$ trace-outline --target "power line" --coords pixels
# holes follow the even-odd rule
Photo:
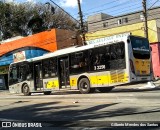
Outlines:
[[[57,41],[52,41],[53,38],[48,39],[43,42],[42,44],[40,44],[41,46],[49,44],[52,42],[52,43],[56,43],[56,42],[62,42],[62,41],[65,41],[72,38],[71,37],[66,37],[65,39],[62,39]],[[32,45],[33,47],[35,46],[36,47],[36,44],[41,43],[41,42],[37,42],[33,44],[29,44],[28,46],[23,46],[23,47],[19,48],[20,50],[21,48],[27,47]],[[137,31],[137,30],[141,30],[141,28],[139,29],[130,30],[130,31]],[[97,37],[97,35],[96,36],[87,36],[87,37]],[[98,35],[98,36],[108,36],[108,35]],[[160,33],[159,32],[149,28],[151,30]],[[131,21],[131,20],[135,20],[135,19],[132,19],[130,20]],[[8,52],[9,53],[13,51]],[[113,33],[112,35],[114,35]],[[45,44],[44,42],[46,42]],[[159,14],[159,13],[156,13]],[[1,56],[2,57],[3,55]],[[2,60],[5,61],[5,60]],[[137,19],[138,19],[138,18]],[[9,47],[8,47],[9,48]],[[10,50],[10,49],[9,50]],[[14,51],[14,50],[13,50]],[[7,60],[6,60],[7,61]],[[10,61],[10,60],[9,60]]]
[[[52,0],[49,0],[58,7],[64,12],[77,22],[79,23],[79,21],[77,20],[67,12],[57,4]]]
[[[43,42],[42,44],[39,45],[47,45],[47,44],[51,44],[49,42],[56,43],[56,42],[62,42],[71,39],[71,37],[66,37],[65,39],[62,39],[57,41],[54,41],[52,42],[52,40],[53,38],[49,40],[48,39],[45,42],[48,42],[44,44]],[[115,33],[110,35],[96,35],[94,36],[92,35],[92,36],[86,36],[86,37],[98,37],[98,36],[105,37],[107,36],[115,35],[119,33]],[[36,47],[36,46],[33,46],[32,44],[30,44],[28,46],[23,46],[23,47],[17,49],[18,50],[18,49],[27,48],[27,47]],[[7,61],[10,61],[14,59],[10,59],[8,60],[7,58],[6,60],[2,60],[1,58],[0,61],[7,62]],[[129,30],[133,32],[133,31],[141,30],[141,29],[133,29],[133,30]],[[159,31],[153,30],[153,29],[149,28],[150,30],[160,33]],[[35,45],[41,42],[37,42],[33,44]],[[8,53],[11,53],[16,50],[14,50],[7,53],[8,54]],[[2,56],[0,56],[0,58],[5,55],[4,53]],[[31,46],[32,45],[32,46]],[[42,48],[43,49],[43,48]],[[52,52],[51,53],[52,53]],[[1,53],[2,54],[2,53]]]
[[[104,10],[109,10],[108,12],[112,12],[112,15],[114,13],[114,16],[116,16],[118,13],[115,14],[114,12],[118,10],[121,10],[121,12],[125,12],[125,11],[123,11],[124,9],[128,9],[128,10],[126,10],[126,12],[133,12],[133,8],[130,8],[130,7],[135,7],[135,5],[139,5],[140,4],[138,0],[136,3],[134,2],[134,3],[133,2],[131,3],[130,2],[125,2],[126,4],[123,3],[119,5],[117,5],[107,8],[106,9],[98,10],[93,12],[90,12],[89,13],[88,12],[83,14],[85,14],[85,17],[92,15],[92,14],[95,14],[104,11]],[[117,8],[117,7],[121,7],[122,6],[122,8]],[[142,8],[142,6],[139,7],[140,8],[141,7]],[[155,4],[152,6],[153,7]],[[134,8],[135,9],[138,7]],[[113,8],[114,10],[112,11]],[[127,7],[125,8],[125,6]],[[116,8],[115,10],[114,8]],[[128,6],[128,5],[130,5]],[[132,9],[132,11],[131,10]],[[158,1],[157,2],[158,2]],[[124,5],[123,5],[124,4]]]
[[[133,5],[130,6],[128,6],[128,8],[125,8],[126,10],[123,10],[124,8],[121,8],[119,9],[120,11],[117,12],[117,9],[111,10],[112,14],[113,12],[116,12],[116,13],[113,14],[119,14],[124,12],[130,11],[131,9],[129,7],[133,7]],[[138,7],[132,8],[132,11],[133,9],[138,9],[143,6],[138,6]],[[115,16],[116,17],[117,15]],[[138,4],[137,4],[138,5]],[[128,8],[129,8],[129,9]],[[131,13],[131,12],[130,13]]]
[[[120,12],[125,12],[127,10],[124,11],[122,8],[118,10],[123,10],[123,11]],[[153,7],[155,4],[155,3],[151,6]],[[7,22],[5,23],[7,23],[11,22],[9,21]],[[119,6],[117,5],[117,7],[121,7]],[[160,0],[156,1],[157,2]],[[113,9],[112,6],[111,8]],[[16,15],[19,16],[21,15]],[[126,3],[125,5],[127,5]],[[128,7],[130,7],[129,5]],[[128,10],[130,10],[129,8]],[[111,1],[111,3],[112,3],[112,2]],[[115,11],[116,11],[116,10],[115,9]],[[112,10],[112,12],[113,12],[113,11]]]
[[[146,9],[148,10],[152,8],[158,1],[159,3],[159,0],[155,1],[150,7],[150,8]]]
[[[14,15],[14,18],[11,19],[10,21],[8,20],[7,21],[1,21],[1,25],[0,25],[2,27],[2,26],[6,26],[6,24],[11,23],[11,21],[17,20],[17,18],[22,18],[23,16],[21,16],[20,14],[16,14],[16,15]],[[27,24],[27,21],[26,21],[26,24]],[[54,19],[57,20],[57,19]],[[59,26],[59,25],[56,25]],[[62,28],[63,28],[63,25]],[[25,17],[27,17],[25,16]],[[65,25],[64,23],[63,23]],[[67,23],[66,24],[67,25]],[[69,15],[68,15],[69,16]],[[56,18],[56,17],[55,17]],[[60,20],[59,21],[60,21]],[[68,22],[69,22],[69,21]],[[61,24],[60,25],[61,25]],[[23,25],[22,25],[23,26]],[[25,25],[24,26],[25,26]]]
[[[131,6],[133,5],[129,6],[128,5],[127,10],[119,12],[119,13],[123,13],[123,12],[131,10],[129,7],[133,7]],[[5,24],[1,24],[4,25],[6,24],[5,23],[7,24],[8,23],[10,23],[10,21],[9,21],[7,22],[3,23]],[[111,10],[111,12],[114,12],[118,10],[116,9],[114,10]],[[15,20],[18,16],[22,16],[21,15],[17,15],[15,18]],[[123,10],[125,8],[120,8],[119,10]],[[133,9],[139,9],[137,7]],[[133,4],[136,5],[138,4]],[[111,3],[113,3],[112,1]],[[112,7],[110,8],[112,9]],[[116,14],[118,14],[117,12]],[[158,1],[157,0],[157,2],[158,2]],[[118,7],[118,6],[117,5],[117,7]],[[141,7],[141,6],[140,5],[140,7]],[[128,8],[129,8],[129,9],[128,10]],[[90,15],[90,14],[89,13],[89,15]]]
[[[106,18],[108,19],[103,19],[98,21],[92,22],[88,22],[88,24],[92,24],[105,21],[111,19],[113,19],[117,17],[121,17],[119,16],[114,16],[116,17]],[[139,12],[142,12],[142,10],[138,11],[137,10],[137,14]],[[159,6],[159,8],[160,8],[160,7]],[[150,10],[151,10],[151,9],[150,8]],[[127,14],[126,13],[126,15],[127,15]],[[122,16],[123,16],[123,15],[122,14]]]
[[[91,12],[86,13],[85,15],[86,15],[90,14],[88,15],[98,13],[103,11],[106,10],[113,9],[114,8],[121,7],[123,5],[124,6],[125,3],[125,6],[131,3],[127,2],[123,2],[123,3],[109,7],[109,8],[102,9],[97,11]],[[134,3],[134,5],[135,5],[135,4]],[[123,7],[123,8],[124,8],[125,7]]]
[[[154,19],[156,18],[153,17],[152,14],[149,15],[148,14],[147,17],[150,16]],[[155,19],[157,20],[160,21],[160,19]],[[157,11],[157,14],[160,14],[160,12],[158,13]],[[147,13],[149,14],[151,12]]]
[[[115,1],[105,3],[100,5],[93,8],[91,8],[87,10],[84,11],[87,12],[96,8],[106,6],[104,5],[109,5],[114,3],[118,1],[119,0],[113,0]]]
[[[83,12],[87,12],[94,9],[98,7],[100,7],[111,4],[119,0],[115,0],[115,1],[104,3],[102,6],[102,4],[98,6],[96,6],[93,8],[88,9],[83,11]],[[77,16],[77,14],[72,15],[75,16]]]
[[[44,40],[42,44],[38,44],[40,43],[42,42],[38,42],[32,43],[26,46],[36,46],[36,44],[37,44],[41,46],[49,44],[52,42],[52,43],[61,42],[65,41],[72,38],[73,37],[64,37],[66,38],[56,41],[57,40],[53,41],[54,39],[55,38],[46,39],[45,42]],[[7,43],[6,43],[8,47],[7,46],[8,50],[11,50]],[[128,20],[130,21],[135,20],[139,18],[134,19],[136,18]],[[118,24],[116,23],[112,23],[114,24],[110,24],[113,25]],[[24,45],[23,47],[25,47]]]
[[[108,27],[104,28],[103,29],[103,30],[108,29],[116,28],[116,27],[120,27],[125,26],[130,24],[128,24],[123,25],[122,23],[122,26],[115,26],[113,25],[117,25],[119,24],[115,21],[114,23],[108,25]],[[100,28],[100,25],[98,24],[94,24],[92,25],[91,26],[91,27],[96,28]],[[141,18],[136,18],[138,17],[131,19],[128,20],[128,22],[131,22],[136,20],[139,20]],[[160,12],[158,12],[154,15],[159,14],[160,14]],[[152,17],[154,16],[151,15],[147,15]],[[99,31],[101,30],[97,30],[95,31]],[[111,27],[112,26],[113,26],[115,27]],[[159,18],[158,20],[160,20]],[[134,24],[136,24],[135,22]],[[155,19],[155,18],[154,17],[154,19]],[[96,22],[95,21],[95,23],[96,23]],[[137,21],[137,23],[138,23],[138,22]],[[140,22],[139,21],[139,23],[140,23]],[[93,28],[93,30],[94,30],[94,29]]]

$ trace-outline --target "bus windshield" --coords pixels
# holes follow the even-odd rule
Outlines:
[[[149,59],[150,57],[150,51],[148,39],[139,37],[130,36],[131,44],[132,44],[133,54],[135,58],[140,59]]]

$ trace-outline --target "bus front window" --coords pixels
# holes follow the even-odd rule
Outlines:
[[[10,67],[9,76],[9,85],[11,85],[17,82],[18,81],[18,77],[17,68],[16,66],[12,66]]]
[[[150,57],[150,51],[148,39],[139,37],[130,36],[130,38],[132,46],[133,54],[135,58],[140,59],[149,59]]]

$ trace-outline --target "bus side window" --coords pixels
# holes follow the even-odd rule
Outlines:
[[[90,66],[91,70],[94,70],[94,65],[98,65],[99,61],[99,54],[97,50],[97,48],[90,50],[89,56],[90,58]]]
[[[96,54],[94,62],[94,65],[98,65],[100,62],[100,58],[98,54]]]
[[[80,52],[72,54],[71,55],[71,64],[70,69],[71,71],[69,72],[73,73],[77,73],[84,72],[88,69],[88,51],[82,51],[84,52]]]
[[[43,63],[43,77],[45,78],[49,77],[49,60],[47,59],[48,60],[44,60]]]
[[[124,69],[126,67],[125,62],[125,47],[123,42],[118,42],[120,43],[117,43],[109,46],[111,47],[110,50],[111,59],[110,60],[110,69],[114,69],[112,70],[117,69]],[[115,64],[116,63],[118,64]]]
[[[122,44],[118,44],[120,45],[121,53],[121,58],[125,58],[125,48],[124,43],[120,43]]]
[[[115,60],[117,58],[116,49],[116,45],[112,45],[111,44],[110,49],[111,60]]]
[[[57,59],[50,59],[49,67],[50,73],[50,77],[58,76],[57,75]]]
[[[28,80],[32,78],[33,74],[33,67],[31,62],[30,64],[26,64],[26,79]]]
[[[45,78],[57,76],[57,71],[56,73],[57,69],[57,60],[55,59],[46,59],[48,60],[44,60],[43,63],[43,77]]]
[[[110,60],[109,50],[108,46],[104,47],[99,47],[94,49],[90,51],[90,70],[93,71],[105,70],[109,69],[109,58]]]
[[[125,62],[126,64],[125,59],[125,47],[123,42],[119,42],[121,43],[117,44],[117,54],[118,56],[117,61],[118,65],[118,69],[122,69],[126,68],[126,66]]]
[[[105,58],[108,65],[109,63],[111,54],[110,56],[110,46],[106,46],[105,54]]]

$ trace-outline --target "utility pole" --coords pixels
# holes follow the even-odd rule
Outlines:
[[[82,13],[81,8],[80,0],[76,0],[78,1],[78,6],[80,19],[80,26],[82,35],[83,45],[86,45],[85,34],[84,28],[83,17]]]
[[[144,23],[145,27],[144,28],[145,37],[148,38],[148,28],[147,15],[146,2],[146,0],[144,0],[142,1],[143,9]]]

